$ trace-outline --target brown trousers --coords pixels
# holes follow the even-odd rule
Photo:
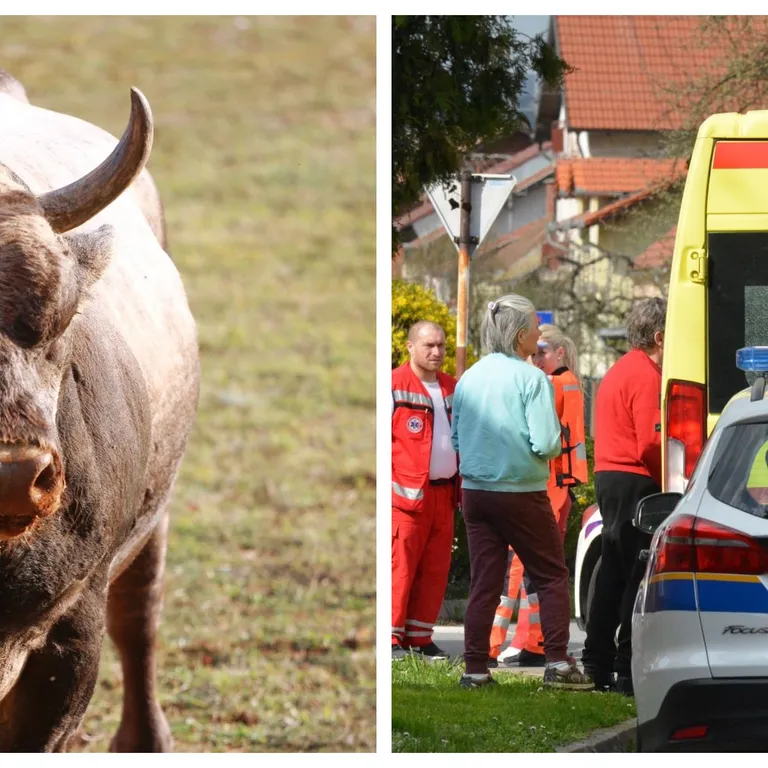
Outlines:
[[[498,601],[505,582],[508,547],[515,550],[538,593],[545,654],[548,663],[567,660],[570,617],[569,576],[561,538],[546,491],[521,493],[483,491],[463,489],[462,504],[470,554],[471,586],[465,617],[465,664],[467,674],[486,673],[490,647],[489,638]]]

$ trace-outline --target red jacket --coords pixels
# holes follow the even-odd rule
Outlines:
[[[622,471],[651,477],[661,488],[661,369],[641,350],[633,349],[617,361],[602,380],[597,392],[595,422],[595,471]]]
[[[408,362],[392,371],[392,393],[394,408],[392,419],[392,505],[409,513],[422,509],[425,489],[428,484],[434,421],[433,402],[422,382],[413,372]],[[437,376],[444,400],[449,422],[451,421],[453,395],[457,381],[450,375],[438,372]]]

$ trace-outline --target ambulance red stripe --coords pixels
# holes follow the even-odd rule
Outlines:
[[[764,141],[716,141],[712,169],[768,169],[768,142]]]

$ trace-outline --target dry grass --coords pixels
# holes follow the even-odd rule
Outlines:
[[[156,118],[155,145],[149,166],[165,198],[172,254],[182,274],[199,327],[203,380],[199,415],[174,497],[159,663],[160,693],[179,751],[367,751],[375,748],[375,262],[375,22],[373,18],[89,17],[3,18],[0,65],[22,80],[33,103],[73,114],[121,135],[128,112],[130,85],[143,89]],[[99,681],[76,748],[103,752],[116,727],[120,708],[120,669],[107,640]]]

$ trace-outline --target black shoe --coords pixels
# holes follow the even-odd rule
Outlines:
[[[584,670],[587,675],[593,680],[595,691],[602,692],[612,692],[616,690],[616,686],[613,674],[591,669],[585,666]]]
[[[523,649],[517,657],[517,663],[522,667],[546,667],[546,659],[545,655],[528,651],[527,649]]]
[[[466,675],[462,676],[459,682],[460,686],[467,689],[472,689],[495,685],[498,685],[497,681],[489,674],[487,677],[479,679],[473,678]]]
[[[615,691],[629,697],[634,697],[633,682],[631,676],[617,676],[615,686]]]
[[[489,656],[487,664],[488,668],[490,669],[494,668],[498,668],[499,664],[497,659]]]
[[[569,690],[593,690],[595,686],[591,678],[579,669],[574,660],[569,660],[569,666],[564,669],[560,669],[551,664],[546,666],[543,678],[543,683],[545,687]]]
[[[393,643],[392,646],[392,661],[398,661],[403,659],[407,657],[408,655],[407,651],[399,644]]]
[[[449,654],[438,647],[434,642],[431,642],[424,646],[410,646],[410,652],[421,656],[433,661],[442,660],[447,660],[450,658]]]

